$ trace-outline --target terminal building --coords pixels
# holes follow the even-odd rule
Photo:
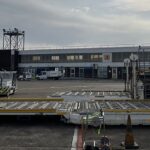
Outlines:
[[[29,72],[34,75],[38,74],[42,71],[52,70],[57,67],[65,71],[64,78],[90,78],[113,79],[123,79],[125,76],[124,59],[130,57],[131,53],[137,54],[139,56],[140,60],[141,67],[150,68],[150,47],[144,47],[140,48],[137,46],[133,47],[111,47],[89,48],[85,48],[57,49],[25,50],[20,51],[12,50],[0,50],[0,59],[1,69],[9,70],[16,70],[20,73],[25,72]]]

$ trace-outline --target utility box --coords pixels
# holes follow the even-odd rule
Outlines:
[[[137,89],[138,99],[144,99],[144,87],[143,82],[139,80],[137,83]]]

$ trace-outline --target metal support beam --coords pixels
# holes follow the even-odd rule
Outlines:
[[[24,31],[20,31],[16,28],[15,28],[12,30],[8,29],[10,30],[3,29],[3,49],[14,50],[24,50],[25,34],[25,32]]]

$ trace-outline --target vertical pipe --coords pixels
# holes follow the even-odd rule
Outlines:
[[[23,50],[24,50],[25,38],[25,31],[23,31]]]
[[[136,91],[136,61],[133,61],[133,89],[134,99],[136,99],[137,92]]]
[[[130,89],[132,97],[133,98],[134,97],[133,92],[133,61],[131,60],[130,66],[131,64],[130,68],[131,66],[131,73],[132,71],[131,76],[131,91]]]
[[[140,68],[141,70],[140,63],[140,54],[141,46],[139,44],[138,53],[138,60],[139,58],[138,63],[138,76],[140,79]]]
[[[143,57],[144,69],[144,82],[145,80],[145,52],[143,47]]]
[[[9,40],[10,44],[9,47],[11,51],[11,35],[9,36],[10,40],[9,38],[10,42]]]
[[[143,57],[144,69],[144,80],[143,78],[144,84],[144,98],[146,94],[145,86],[147,85],[145,85],[146,81],[145,74],[145,56],[144,47],[143,49]]]
[[[127,80],[126,78],[127,82],[127,91],[129,91],[129,67],[128,64],[126,68],[127,72]]]
[[[3,51],[4,49],[4,38],[5,34],[3,30]]]
[[[18,44],[18,33],[16,36],[16,49],[17,51],[19,47]]]
[[[105,124],[104,115],[103,117],[103,124],[104,136],[105,138]]]
[[[126,86],[127,84],[127,72],[126,70],[125,82],[125,93],[127,90]],[[125,66],[125,62],[124,64],[124,68],[127,68]]]

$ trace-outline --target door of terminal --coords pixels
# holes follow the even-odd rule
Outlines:
[[[84,76],[84,68],[79,68],[79,77],[83,78]]]
[[[117,69],[118,68],[114,67],[112,69],[112,79],[117,79]]]
[[[75,68],[70,68],[70,77],[75,77]]]

